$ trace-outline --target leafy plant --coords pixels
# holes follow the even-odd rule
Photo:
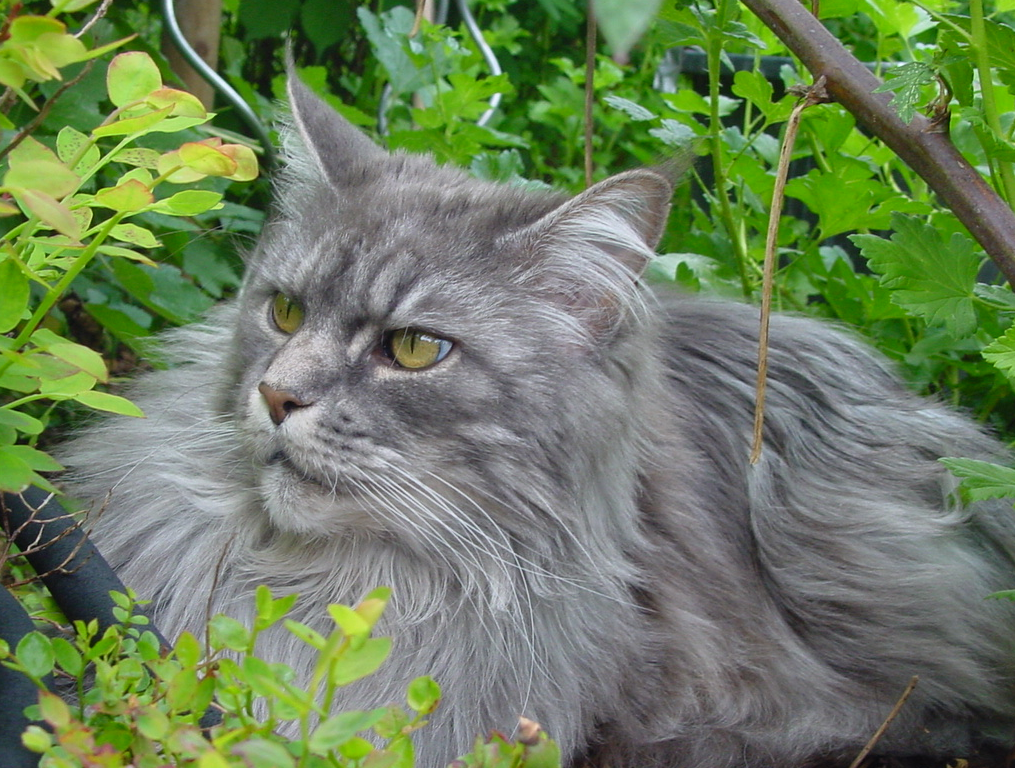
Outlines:
[[[391,648],[390,639],[371,636],[388,600],[388,589],[375,590],[356,607],[333,605],[328,608],[335,627],[327,636],[285,617],[297,599],[295,594],[275,599],[263,585],[256,591],[256,619],[250,628],[220,614],[209,622],[207,650],[192,634],[184,633],[168,654],[150,630],[133,594],[113,593],[119,622],[100,634],[96,622],[76,622],[74,640],[30,632],[12,650],[0,642],[0,657],[5,665],[28,676],[40,688],[39,701],[28,714],[46,725],[31,725],[23,738],[27,747],[41,755],[40,768],[69,768],[73,766],[198,766],[208,768],[231,766],[276,768],[358,766],[409,768],[415,763],[411,736],[440,704],[440,687],[425,676],[408,684],[405,702],[370,710],[332,713],[336,692],[373,672],[384,662]],[[559,755],[546,736],[531,728],[517,744],[497,735],[477,743],[475,752],[461,761],[462,766],[553,768],[559,765]],[[293,670],[282,663],[268,664],[253,654],[258,635],[279,623],[319,653],[313,677],[305,689],[295,684]],[[68,680],[77,690],[77,702],[70,704],[45,688],[44,678],[51,674]],[[208,707],[221,713],[221,722],[203,733],[201,719]],[[278,729],[286,724],[293,737],[280,736]]]
[[[0,490],[18,491],[31,484],[55,491],[39,472],[61,469],[49,456],[34,446],[55,403],[72,400],[92,408],[139,416],[141,411],[123,398],[95,387],[108,381],[107,367],[99,353],[46,327],[50,312],[86,267],[98,258],[110,259],[114,271],[144,277],[154,263],[145,252],[162,246],[154,232],[137,220],[147,214],[189,218],[222,207],[221,193],[191,188],[157,197],[163,185],[185,185],[212,176],[247,182],[257,176],[257,160],[249,147],[212,138],[186,142],[166,152],[138,145],[138,140],[155,133],[171,134],[206,123],[211,117],[197,99],[184,91],[164,87],[159,69],[146,53],[129,51],[113,59],[105,79],[113,111],[87,133],[69,125],[61,128],[55,138],[55,150],[34,138],[26,125],[0,153],[4,162],[0,213],[14,220],[0,240],[0,281],[4,286],[0,312],[0,366],[0,389],[11,393],[0,407]],[[0,43],[0,58],[10,65],[0,73],[16,82],[14,68],[21,65],[25,79],[58,76],[59,65],[107,50],[79,53],[80,42],[60,31],[38,33],[30,58],[38,72],[23,64],[28,33],[23,32]],[[46,17],[19,16],[10,28],[63,29],[62,24]],[[116,179],[106,187],[96,183],[101,170],[118,167]],[[41,412],[33,406],[41,401],[49,404]]]

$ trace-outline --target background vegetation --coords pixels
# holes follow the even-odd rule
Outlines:
[[[800,88],[813,80],[779,39],[734,0],[600,3],[599,14],[608,40],[585,62],[586,7],[575,0],[476,0],[470,7],[503,72],[495,73],[455,8],[444,25],[417,19],[412,7],[387,0],[225,0],[219,70],[267,126],[273,123],[283,82],[283,37],[291,40],[300,75],[346,116],[391,149],[426,151],[488,179],[580,190],[588,181],[688,151],[699,157],[676,200],[661,254],[648,271],[652,281],[753,301],[758,300],[782,133]],[[267,159],[240,115],[220,98],[213,121],[200,102],[164,87],[177,81],[160,54],[165,20],[151,2],[119,0],[97,16],[95,2],[5,3],[0,37],[0,129],[0,489],[16,491],[59,469],[44,449],[88,408],[132,412],[133,406],[114,395],[119,378],[158,361],[145,354],[153,333],[193,319],[238,288],[243,254],[260,228],[271,190],[263,176],[253,181],[253,152]],[[812,314],[855,328],[894,361],[915,389],[952,402],[1006,438],[1015,435],[1013,296],[976,242],[919,177],[837,103],[804,109],[791,159],[787,209],[777,224],[774,307]],[[924,111],[1010,206],[1015,198],[1015,1],[826,0],[816,9],[824,24],[885,82],[903,119]],[[117,658],[125,650],[138,664],[109,676],[86,737],[144,756],[147,744],[197,727],[164,730],[160,717],[200,711],[213,690],[243,711],[259,696],[310,713],[294,691],[271,689],[255,660],[215,684],[190,640],[178,649],[174,669],[155,668],[149,640],[129,618],[103,650]],[[380,714],[332,737],[305,738],[284,748],[298,764],[365,764],[368,752],[353,734],[379,725],[393,740],[420,724],[408,717],[393,730]],[[85,644],[72,653],[65,645],[18,649],[14,663],[40,680],[51,671],[79,678],[85,661],[101,658]],[[205,766],[258,761],[235,745],[275,741],[239,714],[222,746],[179,758]],[[972,496],[1012,494],[1015,470],[957,460]],[[324,651],[368,637],[368,627],[336,625],[336,639],[305,637]],[[78,720],[47,698],[39,715],[78,739]],[[249,638],[219,627],[212,646],[245,654]],[[409,707],[422,717],[436,696],[421,682]],[[35,736],[57,766],[70,748]],[[398,747],[372,760],[411,764],[411,751]],[[498,752],[504,760],[523,760],[523,752],[502,741]],[[263,764],[280,765],[276,747],[266,745]],[[262,597],[266,620],[278,621],[270,596]],[[138,706],[116,709],[129,691]],[[134,52],[110,65],[115,50]],[[172,683],[182,668],[189,683]]]

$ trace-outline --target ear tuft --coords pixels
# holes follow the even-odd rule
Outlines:
[[[596,184],[539,220],[527,232],[532,260],[522,279],[551,297],[556,304],[563,306],[586,331],[597,337],[617,325],[628,310],[638,306],[642,300],[636,281],[654,255],[654,249],[665,230],[673,187],[664,176],[652,170],[637,170],[620,174]]]
[[[290,62],[288,67],[287,92],[291,118],[285,134],[284,146],[289,165],[298,177],[323,179],[340,188],[353,185],[363,181],[369,170],[376,167],[376,163],[386,158],[387,154],[347,121],[300,80]]]

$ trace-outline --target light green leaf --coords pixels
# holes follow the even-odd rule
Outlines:
[[[12,445],[5,448],[6,452],[10,455],[20,459],[35,472],[58,472],[65,468],[47,453],[26,445]]]
[[[974,285],[983,257],[970,239],[955,232],[946,243],[935,228],[915,218],[894,214],[891,220],[894,232],[889,240],[870,235],[854,235],[849,238],[859,247],[873,270],[880,274],[882,285],[892,290],[892,301],[933,324],[942,325],[955,337],[967,336],[975,331]]]
[[[73,399],[94,409],[140,418],[144,417],[143,411],[133,403],[125,398],[109,393],[98,391],[85,391],[76,395]]]
[[[169,215],[184,216],[194,216],[212,210],[221,208],[222,194],[206,190],[184,190],[153,204],[151,210]]]
[[[36,678],[40,678],[49,674],[52,670],[55,662],[55,658],[50,640],[40,632],[34,631],[28,633],[18,642],[15,653],[17,660],[24,668],[28,674]]]
[[[12,445],[0,445],[0,490],[17,493],[22,491],[30,485],[37,484],[40,478],[22,459],[10,452]]]
[[[63,126],[57,136],[57,152],[59,159],[69,167],[74,158],[78,158],[72,169],[76,174],[91,169],[99,160],[101,152],[96,145],[92,144],[88,136],[70,126]]]
[[[141,100],[162,87],[162,79],[158,67],[148,54],[140,51],[121,53],[108,65],[106,80],[110,101],[118,108]]]
[[[1015,498],[1015,469],[985,461],[963,458],[943,458],[939,461],[946,466],[953,474],[962,479],[962,486],[971,501],[999,498]]]
[[[21,320],[26,313],[30,292],[29,280],[14,260],[8,258],[0,263],[0,334],[6,333],[14,328]]]
[[[172,107],[163,108],[132,117],[121,119],[108,124],[97,127],[92,131],[92,137],[124,136],[134,134],[141,135],[154,131],[169,117]]]
[[[80,344],[64,340],[59,342],[45,345],[44,349],[50,354],[87,373],[91,378],[105,382],[108,378],[108,372],[104,361],[100,354],[93,350]]]
[[[125,223],[113,227],[110,234],[115,239],[145,248],[156,248],[161,246],[161,244],[152,232],[148,229],[132,223]]]
[[[157,168],[160,153],[154,149],[138,147],[130,147],[116,153],[113,158],[116,162],[121,162],[125,164],[148,169],[153,170]]]
[[[258,738],[249,738],[232,748],[232,752],[243,759],[243,764],[252,768],[293,768],[295,764],[295,758],[280,743]]]
[[[92,389],[96,382],[96,378],[85,372],[80,372],[53,379],[41,379],[39,383],[39,392],[54,399],[64,399],[73,398]]]
[[[40,219],[44,224],[77,242],[81,235],[80,221],[71,211],[68,207],[51,196],[33,189],[13,187],[9,189],[22,206]]]
[[[633,121],[645,121],[655,119],[657,115],[641,105],[627,99],[611,94],[605,96],[604,101],[612,107],[621,111],[628,115]]]
[[[1015,380],[1015,326],[1011,326],[1004,335],[996,339],[983,350],[982,354],[985,359],[992,363],[1010,379]]]
[[[370,711],[353,711],[343,712],[328,718],[317,727],[312,734],[309,741],[309,746],[312,752],[322,755],[346,742],[360,732],[370,729],[386,715],[386,709],[377,709]]]
[[[113,187],[99,190],[95,195],[95,203],[118,212],[131,213],[139,211],[154,202],[154,197],[150,189],[139,181],[132,179]]]
[[[431,678],[427,676],[417,678],[410,683],[407,690],[407,702],[410,708],[420,714],[427,715],[435,710],[441,698],[441,690],[439,685]]]
[[[27,414],[14,410],[6,408],[0,408],[0,425],[6,426],[17,430],[25,434],[32,435],[38,435],[43,431],[44,427],[43,422]]]
[[[338,686],[347,685],[371,674],[377,670],[387,658],[391,649],[391,638],[369,638],[357,649],[349,648],[332,666],[329,677],[332,684]]]
[[[615,58],[622,60],[626,59],[629,50],[635,44],[651,23],[659,9],[662,0],[596,0],[593,5],[598,26],[611,49]]]
[[[885,82],[874,90],[875,93],[884,92],[894,92],[891,105],[895,106],[901,120],[909,125],[922,98],[922,92],[925,87],[936,82],[936,72],[926,63],[913,61],[890,69],[886,73]]]

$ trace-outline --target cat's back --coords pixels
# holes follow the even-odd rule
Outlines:
[[[661,352],[674,414],[673,428],[696,453],[692,497],[729,546],[730,566],[745,571],[740,594],[726,597],[713,614],[729,636],[767,638],[773,666],[750,672],[761,677],[725,702],[716,699],[712,716],[731,722],[736,714],[722,709],[758,696],[771,711],[784,713],[786,727],[812,721],[811,738],[834,723],[828,744],[799,744],[802,752],[866,738],[914,675],[922,678],[901,719],[882,745],[891,752],[933,754],[945,721],[966,728],[974,744],[982,735],[978,718],[1011,722],[1015,613],[1007,603],[983,599],[1015,583],[1015,525],[1010,504],[996,501],[965,508],[956,499],[954,480],[937,459],[948,455],[1006,461],[1001,445],[961,414],[906,390],[888,362],[853,335],[826,323],[788,315],[772,317],[762,455],[758,464],[750,464],[758,358],[758,308],[729,302],[662,296]],[[665,508],[685,505],[689,490],[668,484],[665,472],[650,494],[654,528],[680,538],[680,524],[666,518]],[[680,583],[680,564],[657,562],[650,566]],[[765,744],[772,734],[745,735],[745,743]],[[945,739],[956,749],[954,733]]]

